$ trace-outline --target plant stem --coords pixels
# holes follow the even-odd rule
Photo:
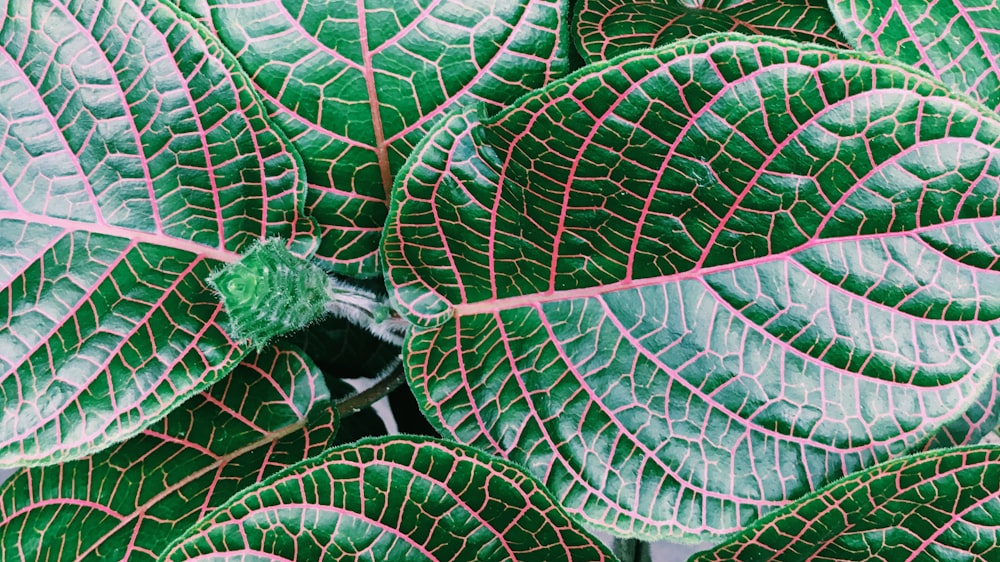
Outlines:
[[[335,402],[335,407],[341,419],[347,418],[378,401],[400,386],[405,382],[405,371],[400,367],[402,362],[401,357],[398,357],[383,369],[381,375],[370,387]]]
[[[351,322],[366,329],[380,339],[398,346],[402,345],[406,331],[410,325],[408,321],[396,315],[386,300],[373,292],[340,278],[329,276],[326,287],[327,299],[325,307],[329,314],[346,319]]]
[[[633,538],[616,538],[612,542],[612,553],[622,562],[651,562],[651,556],[650,545],[646,542]]]

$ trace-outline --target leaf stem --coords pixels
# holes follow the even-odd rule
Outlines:
[[[326,310],[331,315],[343,318],[357,325],[365,328],[379,339],[398,346],[402,345],[409,322],[397,316],[385,299],[366,289],[357,286],[345,280],[330,275],[327,281],[326,291],[327,295]]]
[[[335,407],[341,419],[347,418],[378,401],[400,386],[405,382],[405,373],[401,366],[402,360],[400,355],[383,369],[380,375],[371,386],[335,402]]]

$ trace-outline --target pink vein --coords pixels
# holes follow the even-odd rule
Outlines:
[[[375,137],[375,150],[378,161],[386,201],[390,200],[393,179],[388,159],[387,146],[380,114],[378,93],[375,83],[374,69],[372,63],[372,54],[369,49],[369,40],[366,19],[366,8],[363,0],[356,0],[363,65],[363,74],[367,90],[370,109]]]
[[[812,520],[807,522],[808,527],[827,521],[821,515],[836,511],[843,513],[848,512],[839,506],[854,499],[852,495],[848,490],[843,496],[831,500],[829,507]],[[954,480],[954,476],[961,471],[970,468],[982,466],[989,466],[996,462],[996,458],[989,458],[974,464],[965,464],[945,472],[939,472],[933,475],[929,480],[932,481],[950,478]],[[816,560],[821,556],[826,547],[838,540],[843,534],[832,534],[827,532],[825,539],[809,549],[814,553],[806,560]],[[858,478],[847,478],[844,483],[835,486],[827,491],[827,496],[837,492],[841,489],[851,486],[867,487],[871,486],[871,482],[860,482]],[[885,504],[905,493],[927,483],[928,479],[923,479],[908,486],[901,488],[885,499]],[[787,551],[796,544],[796,540],[789,540],[786,546],[774,554],[779,555]],[[934,457],[923,459],[921,464],[929,462],[937,464],[941,461]],[[883,472],[879,475],[879,479],[890,477],[891,473]],[[846,529],[853,527],[848,520],[845,524]],[[799,531],[800,535],[809,529],[804,528]],[[900,474],[896,473],[895,479],[898,483]],[[912,469],[916,469],[918,465],[913,465]]]
[[[450,497],[457,505],[468,513],[483,526],[494,532],[495,536],[502,538],[502,532],[483,518],[480,512],[468,504],[447,482],[415,469],[411,466],[392,461],[382,460],[371,463],[358,463],[342,458],[339,462],[364,470],[365,468],[382,463],[388,466],[389,470],[395,469],[409,474],[417,479],[428,480],[440,486],[446,495]],[[521,488],[523,481],[515,482],[502,473],[490,475],[501,479],[520,492],[524,492]],[[511,550],[508,542],[501,540],[501,544],[513,560],[517,558],[516,553]],[[474,459],[466,457],[465,459],[459,458],[456,463],[461,463],[463,459],[470,463],[489,468],[489,466]],[[450,454],[455,454],[450,450],[432,443],[428,443],[423,446],[436,448]]]
[[[102,512],[115,518],[120,519],[127,516],[117,512],[100,503],[77,499],[71,499],[55,498],[53,499],[36,501],[16,511],[11,512],[5,516],[0,525],[8,523],[12,520],[21,515],[42,508],[54,505],[56,506],[69,505],[84,507]]]
[[[136,322],[136,326],[147,325],[150,319],[170,293],[175,290],[192,271],[199,260],[193,260],[175,279],[169,286],[164,287],[161,295],[149,308],[145,314]],[[198,347],[201,337],[213,324],[222,307],[218,305],[212,313],[211,317],[205,320],[197,332],[192,335],[191,343],[182,349],[178,350],[178,357],[183,357],[192,349]],[[110,363],[120,354],[121,350],[129,341],[127,337],[121,337],[118,342],[109,352],[103,362],[99,365],[95,365],[95,369],[103,371],[110,369]],[[61,420],[61,414],[65,411],[65,407],[61,407],[46,418],[39,421],[43,423],[53,421],[58,425]],[[62,406],[68,405],[75,401],[85,392],[87,387],[83,385],[71,396],[66,397]],[[108,417],[104,426],[96,435],[103,431],[109,426],[116,423],[121,424],[122,413]],[[158,392],[154,384],[133,403],[140,404],[146,398]],[[123,439],[138,432],[133,430],[118,434]],[[155,410],[151,413],[155,416],[161,417],[166,414],[166,410]],[[162,382],[169,375],[169,371],[161,374],[157,382]],[[62,450],[75,450],[72,443]],[[31,458],[30,454],[22,454],[22,458]],[[142,415],[148,417],[143,410]],[[133,241],[132,245],[137,244]]]
[[[405,37],[408,33],[414,29],[427,18],[442,4],[442,0],[435,0],[423,6],[422,5],[419,13],[411,17],[410,22],[404,27],[399,30],[392,36],[387,38],[381,42],[381,45],[371,51],[373,55],[381,52],[383,48],[397,43],[401,37]]]
[[[89,548],[81,553],[78,558],[82,559],[95,550],[107,539],[111,537],[128,523],[143,516],[147,510],[166,498],[176,491],[193,482],[209,472],[218,468],[243,455],[268,443],[279,439],[303,428],[304,420],[268,434],[258,440],[230,453],[216,457],[214,461],[208,465],[196,470],[152,497],[123,518],[121,522],[98,538]]]
[[[121,263],[125,262],[128,255],[136,246],[135,241],[128,241],[113,262],[107,265],[101,275],[92,282],[86,293],[82,295],[76,303],[64,313],[63,318],[72,318],[84,306],[90,303],[88,296],[93,287],[98,286],[111,277],[115,270]],[[52,340],[54,335],[65,325],[65,321],[61,322],[54,319],[53,323],[48,332],[41,336],[32,348],[21,354],[22,361],[32,356],[39,350],[53,344]],[[23,433],[12,436],[13,440],[18,440],[38,428],[30,427]],[[48,353],[53,378],[58,378],[57,369],[51,364],[52,360],[51,353]],[[20,380],[15,377],[18,381],[19,390],[21,386]],[[16,368],[8,372],[8,374],[15,372]],[[113,391],[113,384],[108,388]],[[84,381],[84,385],[90,381]],[[111,396],[112,402],[115,397]],[[78,392],[74,397],[79,396]],[[69,403],[70,399],[64,402]],[[0,442],[8,441],[6,439]]]
[[[756,505],[776,506],[784,504],[785,500],[753,500],[733,494],[727,494],[710,490],[702,484],[698,484],[683,479],[651,449],[622,424],[621,419],[608,409],[605,403],[593,393],[593,389],[576,370],[572,365],[571,358],[566,355],[564,347],[557,344],[555,348],[563,362],[589,396],[590,402],[602,411],[610,422],[618,431],[620,435],[628,437],[631,443],[644,454],[645,458],[653,461],[665,473],[669,475],[680,485],[697,492],[704,496],[733,501],[739,503],[752,503]],[[605,311],[605,315],[639,354],[648,359],[664,372],[673,373],[673,371],[649,354],[648,350],[638,342],[611,312],[607,304],[601,300],[600,304]],[[690,391],[692,395],[698,396],[707,404],[716,404],[682,377],[670,377]],[[558,341],[551,324],[539,306],[534,309],[541,319],[549,340],[554,342]],[[795,442],[799,439],[761,428],[752,428],[760,432],[784,440]],[[738,423],[748,421],[727,410],[717,407],[717,409]]]
[[[476,74],[469,79],[467,83],[448,98],[448,100],[432,110],[412,124],[405,127],[400,131],[389,138],[389,143],[397,140],[418,129],[430,120],[435,118],[440,114],[453,109],[451,102],[458,99],[464,95],[469,93],[485,74],[490,71],[493,66],[493,63],[487,63],[481,68],[477,70]],[[508,48],[516,35],[513,31],[506,36],[503,44],[497,48],[497,53],[509,52]],[[511,25],[514,30],[521,28],[520,21]],[[546,76],[546,82],[551,81],[551,76]],[[480,101],[486,101],[484,97],[480,97]],[[550,68],[546,72],[548,73],[552,72]]]
[[[114,90],[123,108],[129,115],[126,120],[131,131],[137,152],[137,156],[141,164],[150,202],[152,215],[158,232],[163,232],[163,227],[158,207],[156,194],[153,188],[153,183],[141,136],[136,127],[135,121],[132,115],[132,108],[125,97],[114,62],[107,58],[107,54],[85,26],[75,18],[75,14],[71,14],[65,6],[56,2],[54,3],[67,18],[77,25],[82,35],[88,39],[97,51],[104,55],[110,71],[108,77],[114,81]],[[139,16],[144,22],[149,23],[141,12]],[[126,49],[122,45],[122,55]]]
[[[106,224],[104,217],[93,188],[88,177],[81,167],[79,158],[70,148],[66,138],[61,134],[62,132],[56,119],[34,85],[24,73],[17,60],[10,56],[5,49],[0,48],[0,53],[13,63],[11,67],[16,71],[23,82],[32,85],[27,90],[37,101],[38,105],[52,129],[59,132],[58,137],[65,152],[74,155],[70,159],[84,185],[87,194],[99,223]],[[8,189],[13,195],[13,188],[5,182]]]
[[[926,550],[933,544],[938,537],[947,532],[951,531],[952,527],[961,520],[963,516],[972,511],[982,509],[983,505],[991,502],[1000,497],[1000,491],[994,491],[989,495],[974,502],[960,512],[951,514],[951,518],[946,524],[942,524],[935,522],[938,528],[930,535],[924,539],[920,545],[914,549],[913,553],[905,561],[910,562],[914,560],[919,556],[926,554]],[[949,545],[942,545],[944,547],[956,548]],[[955,534],[961,534],[961,530],[959,532]]]
[[[335,61],[342,63],[351,68],[364,71],[363,67],[354,61],[328,46],[306,31],[302,26],[298,16],[291,14],[284,2],[277,0],[269,3],[277,10],[283,12],[287,15],[287,20],[290,27],[302,37],[314,46],[317,51],[325,54]],[[364,33],[364,27],[362,23],[361,28],[362,35]],[[303,4],[303,11],[305,8],[305,4]],[[362,45],[364,49],[364,41]]]
[[[437,560],[441,558],[436,556],[423,545],[417,542],[407,534],[396,528],[371,518],[342,507],[327,505],[304,503],[282,503],[276,506],[254,509],[250,509],[245,503],[243,504],[250,512],[242,517],[214,522],[212,527],[207,528],[196,536],[206,537],[212,529],[232,524],[242,527],[245,521],[250,520],[249,525],[255,528],[260,525],[252,520],[259,516],[271,519],[264,514],[273,511],[282,512],[281,517],[288,517],[287,510],[294,510],[326,512],[361,520],[366,523],[383,531],[397,537],[417,550],[429,560]],[[262,498],[259,503],[266,503]],[[262,497],[258,492],[257,497]]]
[[[568,463],[566,458],[558,452],[558,445],[553,439],[551,434],[545,427],[544,421],[535,408],[523,379],[522,373],[517,367],[514,353],[510,346],[512,340],[506,332],[504,325],[498,314],[494,314],[494,320],[501,334],[500,339],[503,343],[506,355],[512,371],[517,380],[519,387],[532,416],[536,420],[541,433],[551,449],[554,456],[558,459],[575,481],[592,495],[604,499],[608,504],[618,508],[620,513],[624,513],[636,520],[654,526],[658,525],[658,522],[621,506],[600,489],[594,487],[581,473]],[[577,512],[589,517],[582,509]],[[507,454],[505,449],[496,449]],[[665,467],[665,471],[672,473],[669,469]],[[492,441],[492,436],[487,434]],[[482,408],[476,408],[477,412]],[[562,354],[561,348],[558,353]],[[465,387],[470,388],[466,383]],[[547,470],[551,471],[551,467]]]
[[[512,309],[542,303],[594,297],[613,292],[693,279],[699,279],[710,274],[748,267],[781,259],[813,247],[844,240],[858,241],[862,240],[888,238],[933,231],[964,224],[983,224],[984,218],[971,218],[954,221],[948,223],[915,228],[904,232],[889,232],[852,236],[839,239],[824,239],[815,237],[802,245],[782,252],[748,260],[715,266],[696,268],[686,271],[639,279],[630,279],[598,286],[544,293],[537,293],[477,302],[454,304],[452,310],[455,316],[465,316]]]
[[[20,220],[32,223],[58,227],[66,231],[76,231],[113,236],[132,241],[138,244],[143,243],[171,248],[192,253],[210,259],[223,262],[235,262],[241,257],[235,252],[204,246],[198,243],[188,240],[170,237],[166,235],[132,230],[127,228],[98,223],[88,223],[14,211],[0,211],[0,220]]]

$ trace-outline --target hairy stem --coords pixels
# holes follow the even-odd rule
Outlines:
[[[402,345],[405,333],[410,323],[395,314],[386,299],[366,289],[356,286],[348,281],[331,276],[328,280],[326,290],[327,295],[326,310],[329,314],[346,319],[351,322],[366,329],[378,338],[395,345]]]
[[[341,419],[347,418],[378,401],[400,386],[405,382],[405,373],[401,366],[402,361],[401,357],[397,357],[384,368],[372,386],[335,402],[335,407]]]

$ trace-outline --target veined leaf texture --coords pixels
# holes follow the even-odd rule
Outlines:
[[[321,371],[297,349],[286,345],[252,354],[223,381],[191,399],[139,435],[89,457],[52,466],[21,469],[0,490],[0,560],[6,562],[72,560],[125,560],[131,562],[156,560],[166,547],[190,526],[241,491],[284,468],[319,453],[334,443],[337,417]]]
[[[297,162],[286,141],[268,125],[260,104],[232,58],[166,3],[115,0],[66,2],[17,0],[0,4],[4,14],[0,31],[0,139],[0,297],[9,311],[0,320],[0,466],[45,464],[83,456],[134,434],[230,371],[246,352],[229,338],[219,303],[204,281],[212,268],[232,259],[254,239],[267,236],[293,237],[306,222],[302,217],[304,185]],[[296,245],[306,255],[310,242]]]
[[[384,243],[387,277],[400,311],[418,325],[405,345],[408,375],[428,416],[447,434],[525,465],[580,517],[614,532],[650,539],[705,536],[735,531],[762,514],[828,482],[921,445],[973,405],[993,382],[999,360],[1000,276],[997,271],[1000,123],[992,113],[923,75],[886,59],[759,37],[717,35],[617,59],[585,69],[488,118],[469,111],[451,116],[414,154],[396,192]],[[951,434],[976,430],[958,422]]]
[[[590,63],[606,60],[633,50],[663,46],[680,39],[697,37],[719,32],[771,35],[806,42],[846,48],[846,43],[825,0],[733,1],[707,0],[694,7],[678,1],[638,0],[580,0],[575,5],[573,37],[584,58]]]
[[[307,211],[321,224],[321,245],[316,255],[338,273],[371,277],[379,274],[376,258],[393,178],[413,147],[449,109],[483,103],[496,108],[566,73],[565,20],[566,0],[429,2],[408,0],[375,0],[364,2],[305,2],[209,0],[192,2],[247,71],[274,121],[290,138],[303,157],[308,183]]]

